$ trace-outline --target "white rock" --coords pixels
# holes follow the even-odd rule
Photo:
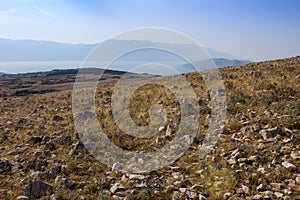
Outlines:
[[[129,175],[129,180],[135,179],[138,180],[144,180],[146,177],[142,175],[132,174]]]
[[[121,178],[122,183],[123,182],[127,182],[128,180],[128,179],[124,174]]]
[[[227,199],[232,196],[230,192],[226,192],[226,194],[225,192],[223,196],[225,200],[226,199]]]
[[[121,189],[124,189],[126,187],[122,186],[124,185],[120,183],[115,183],[110,189],[110,191],[113,195],[117,190]]]
[[[225,198],[223,199],[227,199],[233,195],[229,192],[225,192],[227,193],[224,193],[223,197]]]
[[[293,160],[300,160],[300,153],[293,151],[292,151],[290,155]]]
[[[26,196],[19,196],[15,199],[18,200],[28,200],[30,199]]]
[[[173,193],[172,200],[180,200],[179,196],[177,191],[174,191]]]
[[[58,200],[58,198],[54,195],[56,194],[52,194],[50,198],[50,200]]]
[[[259,172],[263,174],[267,171],[264,170],[266,169],[262,167],[260,168],[259,169],[258,167],[257,172]]]
[[[118,162],[116,163],[114,163],[112,167],[112,170],[115,171],[120,171],[122,168],[121,164]]]
[[[147,187],[146,183],[139,183],[141,184],[137,184],[136,183],[135,188],[147,188]]]
[[[187,194],[190,199],[195,199],[197,197],[197,193],[195,192],[187,191]]]
[[[279,191],[283,188],[283,184],[281,183],[271,183],[272,189],[274,191]]]
[[[228,164],[232,165],[237,163],[235,159],[230,159],[226,162],[228,162]]]
[[[274,195],[278,198],[282,198],[283,196],[283,194],[279,192],[275,192]]]
[[[177,186],[181,184],[181,181],[176,181],[172,184],[175,186]]]
[[[239,158],[238,161],[240,163],[246,162],[247,160],[247,158]]]
[[[284,161],[283,163],[282,161],[282,166],[283,166],[288,169],[292,170],[296,170],[298,168],[296,166],[291,163],[287,162],[289,161]]]
[[[200,194],[199,195],[199,200],[206,200],[208,199],[204,196]]]
[[[171,126],[170,123],[167,127],[166,134],[167,136],[171,136],[172,134],[175,130],[172,124]]]
[[[182,193],[186,193],[187,189],[188,188],[179,188],[179,191]]]
[[[249,187],[248,187],[244,185],[242,185],[242,189],[245,194],[249,194],[250,192],[249,191]]]
[[[162,126],[160,127],[159,127],[158,131],[159,129],[159,133],[160,132],[166,129],[164,128],[166,127]]]
[[[138,161],[142,166],[144,163],[144,159],[143,158],[139,158]]]
[[[257,191],[261,191],[265,189],[265,188],[261,183],[258,187],[257,185],[257,189],[256,187]]]
[[[259,200],[263,198],[263,196],[259,194],[257,194],[254,196],[253,197],[254,200]]]

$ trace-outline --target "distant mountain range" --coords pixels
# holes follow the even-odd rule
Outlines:
[[[117,61],[112,63],[108,68],[112,70],[125,71],[136,70],[130,72],[139,73],[145,73],[161,75],[165,75],[177,73],[183,73],[195,71],[194,67],[190,63],[197,66],[201,69],[205,69],[212,66],[210,61],[214,61],[217,67],[223,67],[231,65],[242,65],[250,61],[244,61],[236,60],[229,54],[208,48],[203,48],[199,53],[199,47],[193,44],[175,44],[136,40],[108,40],[102,43],[88,44],[73,44],[48,41],[22,40],[0,39],[0,71],[6,71],[12,73],[26,72],[47,71],[54,69],[64,69],[79,68],[88,55],[96,49],[97,51],[96,56],[89,56],[93,62],[89,63],[88,67],[93,67],[106,68],[105,61],[113,61],[118,55]],[[142,68],[132,68],[138,66],[142,66],[148,63],[159,63],[167,66],[171,66],[174,70],[162,69],[161,67],[152,67],[145,70]],[[189,55],[189,60],[185,60],[181,55]],[[95,48],[99,45],[103,48]],[[171,52],[175,51],[178,55]],[[123,52],[131,52],[129,54]]]
[[[147,46],[155,47],[163,49],[176,49],[183,51],[192,52],[197,47],[192,44],[174,44],[145,41],[121,40],[108,40],[102,43],[88,44],[74,44],[45,41],[23,40],[0,39],[0,61],[83,61],[86,57],[97,45],[101,44],[105,46],[105,51],[103,54],[103,59],[104,59],[110,56],[112,52],[114,52],[119,49],[136,49]],[[126,57],[127,61],[144,60],[149,61],[154,60],[158,61],[162,59],[170,61],[174,61],[174,57],[158,55],[157,53],[149,57],[148,52],[144,52],[144,54],[140,52],[137,57],[136,55]],[[223,52],[218,51],[208,48],[204,48],[210,57],[219,58],[233,59],[233,56]]]
[[[247,64],[251,62],[252,61],[244,60],[231,59],[219,58],[210,58],[212,59],[208,59],[194,62],[188,64],[184,64],[183,67],[193,70],[192,69],[198,68],[203,69],[203,68],[207,69],[212,68],[216,68],[214,67],[220,68],[230,66],[235,66]]]
[[[73,45],[75,44],[62,43],[47,41],[22,40],[21,40],[0,39],[0,61],[80,61],[84,59],[88,54],[96,45],[94,44],[88,45],[90,44],[79,44]]]

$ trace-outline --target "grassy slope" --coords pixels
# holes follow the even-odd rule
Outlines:
[[[300,139],[300,80],[295,78],[300,72],[300,57],[248,64],[241,67],[229,67],[220,69],[226,89],[228,108],[225,131],[221,136],[214,152],[202,160],[195,153],[207,126],[206,115],[210,112],[207,106],[208,99],[205,85],[196,72],[184,76],[192,83],[195,91],[203,101],[201,105],[202,119],[200,130],[192,146],[185,154],[173,164],[184,178],[179,182],[172,174],[175,170],[167,167],[155,172],[150,173],[146,181],[152,187],[136,190],[132,194],[123,192],[125,196],[130,196],[136,199],[168,199],[181,187],[190,187],[195,186],[193,190],[213,199],[224,199],[224,193],[228,192],[237,199],[244,199],[248,196],[263,193],[257,190],[258,184],[269,185],[273,183],[284,183],[278,191],[284,193],[284,189],[288,189],[293,192],[287,195],[295,198],[300,195],[299,184],[291,188],[285,180],[290,179],[295,179],[299,172],[292,172],[286,169],[280,164],[283,157],[291,160],[290,156],[291,152],[300,152],[300,141],[283,143],[290,136],[284,136],[273,142],[264,143],[264,147],[258,150],[258,146],[261,142],[262,138],[258,132],[242,132],[243,126],[259,124],[263,128],[279,127],[292,130],[296,138]],[[95,160],[85,149],[80,152],[72,151],[73,145],[54,143],[54,147],[50,147],[41,143],[31,144],[27,142],[32,136],[49,135],[54,141],[67,136],[71,136],[74,145],[77,141],[73,123],[71,103],[71,90],[42,94],[34,94],[20,97],[10,96],[0,98],[0,158],[7,158],[14,166],[11,171],[0,172],[0,197],[10,199],[23,194],[30,177],[40,179],[53,185],[55,195],[60,199],[74,199],[80,196],[90,199],[98,198],[103,199],[110,197],[100,192],[109,189],[111,183],[120,182],[122,174],[111,172],[110,168]],[[160,148],[163,144],[157,144],[154,137],[147,141],[126,136],[116,125],[109,114],[109,107],[105,106],[97,107],[99,119],[105,124],[105,130],[107,134],[113,134],[112,141],[118,145],[134,151],[151,151],[155,147]],[[155,91],[146,85],[141,91],[142,95],[134,94],[135,103],[131,104],[131,111],[135,113],[133,119],[138,123],[149,122],[149,117],[146,112],[149,104],[141,104],[147,95],[155,95],[150,103],[154,103],[158,100],[162,101],[164,106],[169,106],[168,116],[176,121],[178,117],[175,112],[177,108],[169,91],[157,87]],[[62,177],[70,177],[76,184],[74,189],[66,189],[53,177],[45,177],[36,173],[30,162],[38,159],[46,160],[46,164],[40,171],[46,172],[55,162],[68,166],[58,174]],[[235,149],[240,149],[238,158],[248,158],[254,155],[258,156],[257,165],[247,163],[233,167],[227,163]],[[108,105],[112,89],[111,84],[99,87],[97,105],[104,105]],[[238,194],[242,184],[250,188],[249,194]],[[126,189],[134,189],[134,182],[124,182]],[[299,170],[300,160],[292,160]],[[276,152],[275,148],[285,147],[284,151]],[[256,169],[264,167],[266,172],[260,173]],[[178,193],[180,197],[185,198],[186,194]],[[248,117],[251,110],[255,116]],[[56,116],[61,116],[60,120],[55,120]],[[124,140],[118,140],[124,134]],[[272,113],[269,117],[266,110]],[[45,157],[40,156],[44,151]],[[145,116],[143,121],[140,116]],[[274,159],[275,164],[271,165]],[[109,176],[104,175],[108,172]]]

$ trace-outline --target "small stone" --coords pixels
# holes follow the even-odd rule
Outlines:
[[[196,192],[188,191],[187,190],[187,194],[189,198],[190,199],[194,199],[198,196]]]
[[[253,200],[258,200],[263,199],[263,196],[259,194],[257,194],[253,196]]]
[[[289,195],[292,193],[289,189],[285,189],[283,190],[284,194]]]
[[[247,159],[249,160],[247,161],[256,162],[259,160],[259,157],[255,155],[251,156]]]
[[[172,184],[175,186],[179,186],[181,183],[181,181],[176,181]]]
[[[26,196],[19,196],[15,199],[18,200],[28,200],[30,199]]]
[[[71,136],[61,136],[59,140],[60,144],[65,145],[71,145],[72,144],[72,140]]]
[[[55,121],[62,121],[64,119],[60,116],[58,115],[54,115],[56,116],[53,116],[52,120]]]
[[[250,192],[249,191],[249,187],[244,185],[242,185],[242,189],[245,194],[249,194]]]
[[[273,138],[277,136],[278,135],[282,135],[283,133],[281,129],[277,127],[273,127],[275,128],[271,128],[266,130],[262,130],[259,132],[263,138],[264,140],[268,140],[269,138]]]
[[[114,163],[112,167],[113,172],[114,171],[118,171],[122,170],[122,167],[120,163],[118,162],[116,163]]]
[[[93,167],[89,167],[88,172],[94,172],[94,171]]]
[[[33,136],[29,139],[28,143],[31,144],[37,144],[42,142],[43,140],[43,136]]]
[[[142,165],[144,164],[144,159],[142,158],[138,158],[138,162]]]
[[[173,125],[171,124],[170,123],[167,127],[166,134],[167,136],[171,136],[172,134],[175,130]]]
[[[239,163],[243,163],[247,161],[247,158],[239,158],[238,161]]]
[[[273,192],[271,191],[265,191],[263,192],[264,196],[265,197],[274,195],[273,194]]]
[[[162,126],[160,127],[159,127],[158,131],[159,129],[159,133],[160,132],[166,129],[164,128],[166,127]]]
[[[0,173],[2,171],[7,171],[11,170],[12,167],[11,166],[10,162],[8,160],[4,160],[0,159],[0,171],[1,169]]]
[[[139,183],[141,184],[137,184],[136,183],[135,188],[147,188],[147,187],[146,183]]]
[[[293,151],[292,151],[290,155],[292,159],[296,161],[300,160],[300,153]]]
[[[199,195],[199,200],[206,200],[208,199],[204,196],[200,194]]]
[[[237,159],[230,159],[226,162],[230,165],[232,165],[237,163],[236,160]]]
[[[186,193],[187,189],[188,188],[179,188],[179,191],[182,193]]]
[[[57,176],[54,181],[55,186],[56,185],[59,185],[62,181],[62,177],[61,176]]]
[[[300,184],[300,176],[297,176],[295,180],[297,184]]]
[[[298,168],[296,166],[291,163],[290,163],[286,161],[284,161],[283,163],[282,161],[282,166],[283,166],[288,169],[291,170],[295,170]]]
[[[223,197],[225,198],[223,199],[227,199],[231,197],[233,195],[229,192],[225,192],[227,193],[224,193]]]
[[[119,183],[115,183],[110,189],[110,191],[113,195],[114,194],[118,191],[117,190],[126,188],[122,185],[124,184]]]
[[[259,143],[257,147],[257,150],[261,150],[265,149],[266,145],[265,147],[265,144],[261,143]]]
[[[255,117],[256,115],[257,114],[253,111],[249,112],[249,118],[251,119]]]
[[[262,168],[258,168],[257,171],[258,172],[263,173],[261,174],[265,174],[266,170],[265,172],[265,168],[261,167]]]
[[[236,191],[237,194],[243,194],[244,192],[242,188],[237,188]]]
[[[140,180],[144,180],[146,177],[142,175],[130,174],[129,176],[129,180],[135,179]]]
[[[274,191],[279,191],[283,188],[283,184],[281,183],[271,183],[272,189]]]
[[[78,159],[83,159],[84,157],[84,156],[81,152],[79,153],[78,154],[75,158]]]
[[[256,190],[257,188],[257,191],[262,191],[266,189],[265,185],[264,187],[263,184],[259,184],[261,185],[257,186]]]
[[[283,194],[279,192],[275,192],[274,195],[278,198],[282,198],[283,196]]]
[[[49,175],[53,177],[54,177],[60,173],[61,173],[61,165],[56,163],[54,164],[53,164],[49,171]]]
[[[65,178],[64,180],[64,184],[66,188],[70,189],[74,189],[75,185],[74,181],[70,178]]]
[[[56,194],[52,194],[50,198],[50,200],[58,200],[58,198],[54,195]]]
[[[180,200],[179,196],[177,191],[174,191],[173,193],[172,200]]]
[[[80,141],[75,145],[75,151],[79,151],[84,148],[84,144]]]

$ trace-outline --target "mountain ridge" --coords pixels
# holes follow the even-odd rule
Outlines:
[[[183,50],[192,48],[196,45],[188,44],[175,44],[149,41],[131,40],[115,40],[117,39],[110,40],[100,43],[87,44],[81,43],[76,44],[51,41],[36,40],[24,39],[16,40],[12,39],[0,38],[0,61],[67,61],[80,61],[84,60],[89,53],[99,44],[106,44],[118,46],[124,46],[128,48],[135,47],[144,46],[148,44],[153,44],[158,47],[166,47],[171,46],[175,48],[179,48]],[[234,57],[232,55],[206,47],[204,47],[205,51],[208,53],[210,57],[221,57],[229,59]]]

